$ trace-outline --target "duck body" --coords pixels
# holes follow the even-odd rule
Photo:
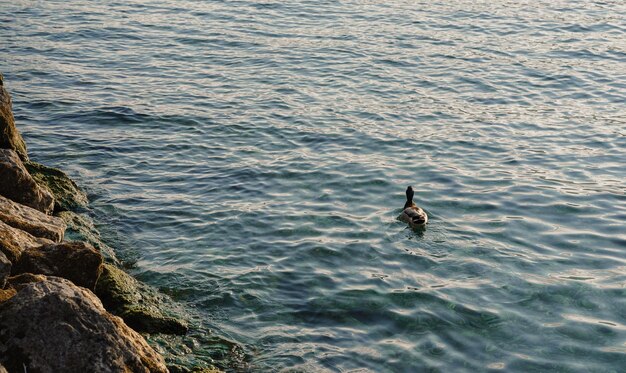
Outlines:
[[[406,191],[407,199],[402,212],[398,217],[398,219],[404,222],[408,223],[411,228],[417,228],[422,227],[426,225],[428,221],[428,216],[424,210],[416,205],[413,201],[414,192],[411,186],[409,186]]]

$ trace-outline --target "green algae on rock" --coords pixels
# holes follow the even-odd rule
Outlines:
[[[2,74],[0,74],[0,148],[11,149],[15,151],[22,161],[28,161],[26,145],[15,125],[13,112],[12,111],[12,101],[10,95],[4,87]]]
[[[55,215],[60,218],[68,225],[65,234],[67,239],[75,241],[83,241],[87,242],[100,251],[107,263],[111,263],[119,266],[121,263],[117,258],[114,250],[103,241],[98,230],[91,219],[85,214],[80,214],[70,211],[62,211]]]
[[[84,208],[88,205],[88,200],[86,195],[71,178],[61,170],[34,162],[26,162],[24,164],[29,173],[39,185],[49,190],[55,199],[54,211],[59,211],[74,210],[78,208]]]
[[[194,367],[190,368],[185,366],[178,365],[172,364],[174,365],[166,365],[170,373],[223,373],[223,371],[217,368],[213,367]]]
[[[162,354],[171,373],[192,373],[220,371],[237,372],[249,372],[252,368],[249,362],[250,355],[246,354],[244,346],[234,341],[216,334],[208,333],[193,328],[185,335],[154,334],[146,336],[149,344],[153,346],[159,346],[158,351]],[[202,346],[206,349],[201,356],[194,354],[192,349],[197,346]]]
[[[103,303],[107,310],[123,318],[129,326],[141,332],[151,333],[184,334],[189,330],[186,322],[180,319],[163,314],[164,296],[144,284],[139,283],[136,279],[125,272],[109,264],[105,264],[101,275],[96,285],[96,293]]]

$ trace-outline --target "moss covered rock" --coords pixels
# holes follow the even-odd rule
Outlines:
[[[68,240],[87,242],[97,249],[103,256],[106,262],[117,265],[121,265],[115,254],[114,250],[109,246],[103,242],[99,232],[90,218],[84,214],[80,214],[70,211],[62,211],[56,215],[63,220],[67,226],[65,234]]]
[[[35,162],[25,162],[26,168],[30,174],[40,186],[47,189],[54,196],[55,200],[54,211],[60,211],[73,210],[79,208],[87,207],[88,201],[86,194],[78,187],[76,183],[72,180],[62,171],[58,169],[42,165]]]
[[[222,371],[215,367],[189,367],[178,365],[173,364],[167,366],[170,373],[225,373]]]
[[[164,314],[160,306],[163,302],[163,296],[146,286],[140,283],[128,274],[112,265],[105,264],[101,275],[96,286],[96,293],[103,303],[106,309],[124,319],[126,323],[137,331],[149,333],[184,334],[189,330],[185,321]]]

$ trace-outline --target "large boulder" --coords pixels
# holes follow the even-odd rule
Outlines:
[[[62,171],[58,169],[42,165],[35,162],[26,162],[24,165],[30,174],[39,185],[49,190],[55,199],[54,211],[62,211],[73,210],[79,208],[85,208],[88,204],[88,200],[86,194],[80,190],[77,184],[72,180]]]
[[[13,112],[12,111],[12,102],[9,94],[4,87],[3,76],[0,73],[0,148],[7,149],[11,149],[15,151],[23,161],[27,161],[28,157],[25,143],[15,125]]]
[[[27,283],[11,298],[0,305],[0,361],[9,371],[50,373],[65,372],[167,372],[163,358],[148,345],[142,336],[128,327],[121,319],[106,312],[98,298],[89,290],[79,287],[67,280],[49,276],[45,281]]]
[[[27,232],[36,237],[46,238],[58,243],[63,240],[66,225],[63,219],[45,214],[30,207],[16,203],[6,198],[0,196],[0,220],[9,225]]]
[[[29,248],[53,243],[52,241],[45,238],[36,237],[24,231],[11,227],[0,220],[0,252],[4,253],[9,260],[13,263],[17,262],[23,251]]]
[[[22,204],[29,206],[47,214],[52,214],[54,206],[54,199],[51,193],[47,190],[39,186],[26,169],[15,151],[8,149],[0,149],[0,180],[3,180],[0,184],[0,195]]]
[[[63,242],[26,249],[13,267],[12,274],[27,273],[39,274],[62,277],[71,281],[75,284],[93,290],[102,271],[103,258],[101,254],[89,244],[82,242]]]
[[[8,278],[11,273],[11,270],[12,264],[3,252],[0,252],[0,289],[3,289],[6,283],[7,278]]]
[[[166,303],[163,297],[147,286],[140,283],[130,275],[112,265],[104,264],[102,273],[97,283],[95,292],[99,296],[107,310],[123,318],[128,325],[141,332],[151,333],[184,334],[189,330],[186,322],[180,319],[162,314],[162,306]]]

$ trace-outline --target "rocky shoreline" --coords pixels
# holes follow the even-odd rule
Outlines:
[[[0,372],[166,372],[170,371],[191,372],[218,372],[214,367],[194,369],[175,365],[167,367],[165,359],[150,346],[143,335],[155,333],[183,335],[188,331],[188,323],[163,309],[161,297],[121,269],[114,251],[100,240],[98,231],[83,212],[89,206],[86,194],[62,171],[33,162],[29,159],[26,145],[14,123],[11,99],[0,73]]]

